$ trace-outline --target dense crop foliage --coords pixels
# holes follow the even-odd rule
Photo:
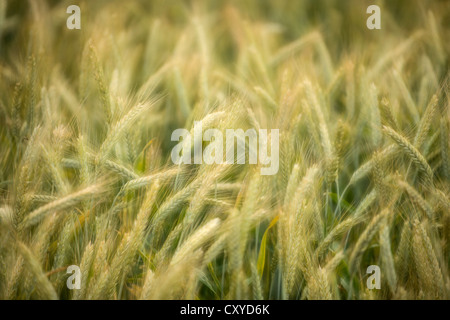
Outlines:
[[[369,30],[366,26],[368,1],[88,1],[0,0],[0,299],[448,299],[450,295],[449,262],[450,208],[449,101],[450,4],[446,1],[380,1],[382,30]],[[259,164],[173,164],[171,134],[177,127],[192,130],[195,120],[207,128],[279,129],[279,172],[274,175],[261,175]],[[68,30],[66,7],[77,2],[81,8],[81,30]],[[366,288],[368,266],[377,264],[381,271],[381,290]],[[81,288],[70,291],[66,284],[70,264],[81,267]]]

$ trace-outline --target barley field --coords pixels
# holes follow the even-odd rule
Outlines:
[[[274,1],[117,1],[0,0],[0,299],[450,299],[449,263],[450,209],[450,101],[449,97],[450,7],[449,1]],[[203,129],[279,129],[279,169],[275,175],[261,175],[262,164],[173,164],[171,132],[182,127],[192,132],[195,121],[202,121]],[[381,29],[368,29],[366,8],[373,3],[381,8]],[[81,29],[67,29],[67,7],[74,4],[81,8]],[[70,266],[80,267],[79,289],[69,287]],[[368,286],[371,275],[370,265],[379,271],[378,289]]]

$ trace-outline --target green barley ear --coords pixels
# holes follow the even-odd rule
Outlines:
[[[386,276],[387,282],[392,293],[395,293],[397,289],[397,277],[394,264],[394,260],[391,249],[390,230],[389,226],[386,224],[381,228],[380,235],[380,251],[382,264],[383,268],[383,272]]]
[[[95,257],[95,247],[93,243],[89,243],[85,248],[80,264],[81,276],[81,282],[80,289],[75,291],[73,299],[77,300],[81,300],[85,299],[89,284],[92,273],[91,271]]]
[[[113,172],[114,172],[127,181],[140,178],[139,177],[139,175],[135,173],[131,170],[120,164],[110,160],[105,160],[104,165],[104,167]]]
[[[325,159],[326,173],[325,177],[328,185],[329,185],[336,179],[337,173],[337,167],[338,161],[335,154],[333,146],[330,139],[329,131],[322,105],[318,98],[316,93],[310,81],[304,81],[303,85],[304,85],[308,104],[313,112],[317,120],[316,130],[320,133],[320,140],[323,153]]]
[[[364,218],[360,216],[353,216],[355,217],[350,217],[345,220],[341,222],[329,232],[325,238],[320,244],[316,251],[316,255],[319,257],[325,253],[329,248],[330,244],[339,236],[347,232],[354,226],[364,221]]]
[[[332,295],[330,289],[327,275],[326,270],[319,267],[319,268],[315,277],[309,280],[307,290],[307,294],[308,300],[332,300]]]
[[[418,276],[419,283],[424,294],[426,298],[435,298],[434,294],[432,293],[433,289],[433,274],[432,270],[425,247],[423,240],[422,233],[420,229],[419,222],[416,220],[413,227],[413,254],[415,265],[415,269]]]
[[[336,134],[334,143],[334,147],[336,152],[336,156],[338,160],[338,168],[342,163],[343,157],[349,141],[350,128],[348,123],[343,121],[344,120],[340,119],[338,121]]]
[[[277,104],[275,100],[271,97],[269,93],[262,88],[258,86],[256,86],[253,88],[256,93],[269,108],[269,109],[273,110],[277,110]]]
[[[205,252],[202,265],[206,265],[212,261],[223,251],[226,246],[226,241],[228,237],[228,233],[224,233],[218,236],[218,237],[210,246]]]
[[[13,137],[17,143],[20,139],[20,135],[22,126],[21,115],[21,111],[23,99],[23,85],[19,82],[17,82],[14,88],[14,91],[12,101],[12,120],[13,122],[12,127],[12,131]]]
[[[105,240],[99,240],[98,238],[94,245],[95,246],[94,251],[94,255],[92,267],[92,275],[89,280],[86,295],[86,299],[92,299],[94,296],[94,290],[99,287],[99,282],[100,278],[105,272],[110,270],[107,264],[108,252],[108,248]]]
[[[185,226],[183,223],[179,223],[176,227],[172,229],[167,237],[164,242],[164,243],[155,255],[154,258],[153,263],[157,268],[162,266],[167,265],[171,254],[178,241],[180,241],[182,232]]]
[[[101,164],[105,161],[111,151],[120,138],[125,132],[125,130],[131,126],[143,113],[147,111],[154,106],[155,101],[150,101],[150,102],[138,104],[129,110],[129,112],[118,121],[114,124],[111,127],[106,138],[101,145],[97,159],[97,163]]]
[[[400,281],[403,281],[406,276],[409,272],[411,259],[411,241],[412,235],[411,228],[411,224],[408,220],[403,225],[402,231],[401,233],[399,245],[398,245],[395,257],[395,264]]]
[[[299,164],[295,164],[292,169],[291,174],[289,178],[285,193],[285,196],[283,204],[285,210],[287,209],[289,202],[292,198],[293,197],[300,179],[299,173],[300,169],[300,168]]]
[[[343,250],[339,250],[331,259],[329,259],[324,268],[329,275],[330,275],[334,274],[335,270],[339,265],[345,257]]]
[[[446,177],[447,181],[450,181],[450,160],[449,151],[450,147],[449,142],[449,128],[448,130],[449,121],[444,118],[443,117],[440,121],[440,135],[441,145],[440,149],[441,151],[442,165],[444,176]]]
[[[403,152],[418,166],[420,170],[426,174],[426,177],[429,182],[433,182],[433,172],[431,168],[421,153],[409,142],[407,138],[398,133],[390,127],[383,126],[383,131],[396,142]]]
[[[26,101],[28,105],[27,108],[27,122],[28,132],[32,132],[34,128],[34,124],[36,115],[35,116],[36,110],[36,105],[37,77],[38,73],[37,68],[37,64],[35,56],[31,55],[28,60],[28,67],[29,69],[27,77],[27,99]]]
[[[80,135],[77,140],[78,155],[78,159],[80,164],[80,175],[81,185],[88,186],[91,182],[92,176],[91,167],[88,154],[86,137],[82,135]]]
[[[390,191],[388,186],[384,179],[386,170],[383,169],[382,162],[382,157],[377,151],[373,157],[374,161],[374,164],[372,168],[372,176],[377,194],[379,198],[379,202],[385,205],[389,202],[390,196]]]
[[[97,52],[97,51],[91,41],[89,45],[90,59],[94,69],[94,77],[96,81],[98,89],[100,95],[100,99],[103,110],[107,120],[107,124],[111,123],[112,118],[112,114],[110,102],[110,96],[107,87],[105,83],[105,79],[102,67],[101,67]]]
[[[53,270],[57,270],[66,266],[67,266],[67,262],[71,259],[71,254],[72,248],[71,248],[73,237],[74,221],[71,215],[65,219],[64,218],[65,223],[60,233],[58,241],[58,245],[52,267]],[[56,284],[54,285],[58,288],[61,286],[64,276],[62,273],[57,273],[55,279]]]
[[[380,104],[379,103],[380,112],[382,119],[383,126],[384,125],[388,126],[396,130],[398,130],[398,123],[395,117],[393,112],[392,107],[389,101],[386,97],[383,97]]]
[[[21,242],[17,242],[17,248],[24,260],[27,270],[32,273],[36,282],[36,287],[38,294],[41,299],[46,299],[57,300],[58,298],[57,294],[54,288],[45,274],[41,266],[36,258],[27,246]]]
[[[251,263],[251,278],[252,284],[253,298],[256,300],[262,300],[264,299],[263,295],[263,291],[261,285],[261,280],[256,266],[255,263]]]
[[[62,212],[60,211],[65,210],[79,203],[83,200],[93,196],[99,197],[104,190],[104,188],[100,185],[91,185],[91,186],[51,202],[47,204],[36,209],[27,215],[27,216],[23,221],[23,227],[26,228],[30,227],[38,223],[48,214],[57,211]]]
[[[94,291],[93,296],[94,299],[111,299],[115,293],[115,289],[122,277],[126,275],[130,270],[132,266],[133,259],[143,242],[145,234],[145,231],[148,225],[152,211],[151,209],[154,203],[160,187],[159,182],[157,180],[147,193],[131,230],[124,235],[111,262],[109,272],[102,274],[97,283],[97,286]]]
[[[143,285],[141,291],[140,298],[138,299],[142,300],[146,300],[150,298],[153,288],[154,280],[155,276],[154,272],[150,269],[148,269],[146,274],[145,277]]]
[[[172,168],[159,171],[161,172],[156,173],[146,176],[140,177],[130,180],[122,187],[122,191],[130,191],[134,190],[139,189],[152,184],[155,180],[164,181],[169,180],[178,175],[182,175],[182,168]]]
[[[419,233],[426,253],[428,262],[431,268],[431,273],[433,280],[433,291],[436,298],[441,299],[446,299],[445,281],[444,280],[437,256],[430,239],[424,227],[423,223],[419,224],[415,224],[415,232]]]
[[[420,119],[419,113],[418,112],[417,107],[413,99],[410,91],[405,83],[401,74],[396,70],[394,70],[393,73],[393,77],[404,99],[406,108],[412,117],[415,123],[419,123]]]
[[[368,225],[357,241],[350,257],[349,266],[350,273],[354,273],[359,266],[361,261],[362,256],[366,250],[371,241],[373,237],[378,231],[391,213],[390,209],[387,208],[375,216]]]
[[[438,99],[436,95],[434,95],[431,99],[420,122],[413,144],[416,148],[420,149],[421,146],[425,140],[429,130],[435,114],[438,108],[437,107]]]
[[[32,186],[31,180],[37,170],[36,169],[39,152],[37,141],[41,133],[41,128],[36,126],[30,138],[22,158],[15,182],[17,184],[15,194],[14,213],[13,217],[14,225],[20,232],[22,230],[22,226],[29,204],[29,198],[24,196],[31,190]]]
[[[220,225],[220,219],[217,218],[210,221],[200,228],[190,237],[186,240],[183,244],[175,253],[171,261],[171,266],[182,262],[190,254],[206,243],[218,229]]]
[[[363,89],[364,92],[363,97],[365,101],[363,103],[368,105],[370,117],[369,124],[370,122],[371,135],[371,139],[374,146],[379,146],[381,139],[381,117],[379,109],[378,92],[377,88],[374,83],[366,83],[366,81],[362,82],[367,84],[365,86]]]
[[[191,113],[191,108],[188,99],[185,86],[184,86],[179,69],[176,66],[174,69],[174,77],[175,91],[178,99],[178,103],[180,107],[180,110],[184,117],[184,118],[188,118]]]
[[[430,204],[429,204],[415,188],[406,182],[404,181],[398,180],[397,182],[399,186],[400,186],[404,189],[405,189],[412,202],[418,206],[426,215],[430,220],[433,220],[434,215],[434,211]],[[413,218],[417,218],[416,216]]]
[[[393,144],[386,147],[377,153],[372,155],[372,157],[359,167],[352,175],[349,182],[349,185],[355,184],[357,182],[368,175],[372,171],[376,161],[382,161],[386,161],[395,155],[398,150],[396,145]],[[375,155],[377,155],[377,160],[376,160]]]

